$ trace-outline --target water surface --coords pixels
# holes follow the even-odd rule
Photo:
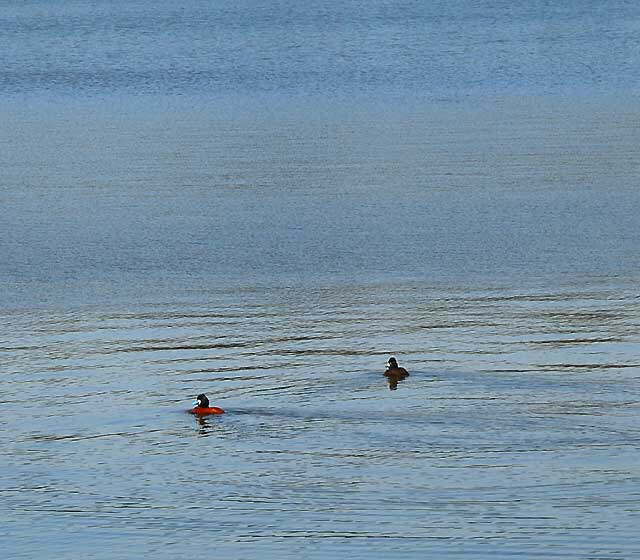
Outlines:
[[[208,554],[239,558],[417,558],[423,557],[628,559],[638,556],[639,335],[638,112],[634,66],[639,20],[634,3],[454,2],[238,2],[234,6],[140,1],[99,4],[79,1],[10,3],[0,16],[0,290],[2,394],[0,398],[0,541],[11,558],[110,559]],[[228,414],[199,420],[185,412],[200,391]],[[412,375],[396,384],[382,375],[387,357],[394,354]]]

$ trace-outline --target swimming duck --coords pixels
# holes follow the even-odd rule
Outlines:
[[[209,401],[208,397],[204,394],[199,394],[194,402],[193,401],[194,408],[188,411],[193,414],[200,415],[221,414],[225,412],[222,408],[216,407],[211,407]]]
[[[384,374],[388,376],[401,377],[403,378],[409,375],[408,371],[404,367],[399,367],[397,361],[395,357],[390,357],[387,363],[387,369]]]
[[[409,374],[406,369],[398,366],[397,361],[394,357],[390,357],[387,364],[387,369],[384,374],[388,378],[389,386],[390,390],[396,390],[399,382],[407,378]]]

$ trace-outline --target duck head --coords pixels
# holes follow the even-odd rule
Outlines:
[[[209,401],[206,395],[204,394],[199,394],[193,404],[195,406],[203,408],[208,408],[209,406]]]

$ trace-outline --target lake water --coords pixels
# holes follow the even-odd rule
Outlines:
[[[640,9],[633,2],[335,2],[243,1],[215,6],[202,2],[35,2],[7,3],[0,14],[0,367],[0,543],[7,558],[168,559],[193,554],[234,558],[547,558],[628,559],[640,556],[640,428],[640,327],[639,112],[637,61]],[[228,414],[198,419],[185,412],[201,391]],[[381,375],[391,354],[411,373],[396,384]]]

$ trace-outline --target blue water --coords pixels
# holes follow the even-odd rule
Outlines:
[[[119,95],[126,92],[172,95],[201,93],[214,98],[218,96],[298,93],[340,97],[354,95],[376,96],[391,92],[406,92],[411,96],[431,98],[468,97],[483,93],[499,98],[506,93],[590,92],[600,89],[610,92],[633,92],[637,86],[636,57],[638,6],[632,1],[534,2],[403,1],[343,2],[241,1],[231,4],[200,1],[173,2],[140,0],[103,2],[69,1],[60,2],[28,1],[7,6],[2,13],[3,92],[12,93],[63,92],[72,95]]]
[[[0,543],[7,558],[118,559],[206,554],[238,558],[537,558],[628,559],[640,556],[638,446],[640,303],[637,286],[640,257],[637,46],[640,33],[640,10],[633,2],[234,2],[62,2],[5,2],[0,13],[0,377]],[[185,412],[201,391],[228,413],[198,420]],[[391,354],[412,374],[397,384],[381,375]]]

